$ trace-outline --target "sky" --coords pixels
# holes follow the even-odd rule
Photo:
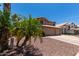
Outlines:
[[[14,14],[15,13],[19,15],[26,16],[26,17],[30,14],[31,14],[33,18],[40,17],[44,17],[51,21],[55,21],[58,25],[59,24],[66,22],[74,22],[74,23],[79,25],[79,4],[77,3],[12,3],[11,6],[11,13]],[[0,9],[2,8],[1,6]]]

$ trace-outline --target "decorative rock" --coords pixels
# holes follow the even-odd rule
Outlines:
[[[4,52],[0,53],[0,56],[37,56],[38,55],[38,56],[41,55],[40,52],[38,49],[34,48],[33,46],[26,46],[26,47],[18,47],[19,48],[11,49],[11,50],[6,50]],[[38,55],[39,54],[39,55]]]

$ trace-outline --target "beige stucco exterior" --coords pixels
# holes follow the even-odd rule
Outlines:
[[[43,25],[43,30],[46,36],[59,35],[62,33],[60,28],[58,28],[54,26],[48,26],[50,25],[46,26],[48,25]]]
[[[41,22],[43,29],[44,33],[46,36],[59,35],[62,33],[60,28],[55,26],[55,22],[52,22],[43,17],[40,17],[36,19]]]

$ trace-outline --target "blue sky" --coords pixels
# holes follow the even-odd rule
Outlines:
[[[46,17],[48,20],[55,21],[57,24],[67,22],[73,22],[77,24],[79,24],[79,4],[75,4],[77,3],[73,4],[63,3],[64,4],[60,3],[59,4],[57,3],[17,3],[15,4],[11,4],[11,11],[12,15],[14,13],[16,13],[20,15],[26,16],[26,18],[29,14],[33,15],[31,16],[35,18],[36,17]],[[0,9],[2,8],[1,6]]]

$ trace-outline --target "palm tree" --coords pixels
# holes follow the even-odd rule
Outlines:
[[[6,3],[2,4],[4,5],[4,11],[2,13],[0,10],[0,47],[2,51],[8,49],[8,44],[9,32],[10,20],[10,7],[9,9],[10,4]]]
[[[42,38],[42,30],[41,23],[35,19],[30,16],[29,16],[28,20],[27,18],[23,18],[23,19],[15,23],[16,25],[14,31],[13,29],[13,33],[17,38],[17,47],[19,43],[22,38],[25,37],[24,41],[21,46],[21,47],[26,45],[26,44],[29,40],[29,45],[31,43],[31,39],[35,38],[34,39],[35,42],[38,37],[41,39],[41,43],[42,41],[41,36]]]
[[[2,51],[8,49],[8,40],[10,36],[13,37],[11,36],[15,36],[17,40],[17,47],[20,45],[18,45],[22,38],[25,37],[24,41],[21,46],[21,47],[26,45],[26,44],[28,41],[30,45],[31,44],[31,40],[34,39],[35,42],[37,38],[40,38],[41,43],[42,42],[42,38],[41,40],[42,34],[42,30],[41,23],[35,19],[30,16],[29,17],[29,18],[22,17],[24,18],[21,17],[21,18],[17,15],[16,14],[14,15],[10,18],[10,8],[11,8],[9,3],[4,3],[4,11],[2,11],[4,12],[0,11],[0,47]]]
[[[1,46],[2,50],[4,50],[8,48],[8,41],[9,31],[8,27],[9,29],[10,22],[9,21],[11,20],[7,19],[6,18],[3,13],[2,11],[2,14],[0,16],[0,43],[2,47]]]
[[[28,20],[26,22],[27,26],[26,24],[26,28],[25,31],[26,29],[25,35],[25,39],[22,45],[22,46],[26,45],[26,44],[28,40],[30,45],[31,43],[31,39],[32,41],[33,37],[35,42],[38,37],[41,39],[40,41],[42,42],[42,39],[41,40],[42,35],[42,27],[40,22],[35,19],[30,16],[32,15],[30,15]]]

